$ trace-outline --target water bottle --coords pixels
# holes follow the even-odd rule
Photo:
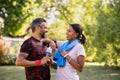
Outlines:
[[[46,52],[46,56],[51,57],[52,52],[52,48],[51,47],[47,47]],[[48,64],[50,64],[49,60],[47,63]]]
[[[46,52],[46,56],[52,57],[51,56],[52,52],[52,48],[51,47],[47,47]]]

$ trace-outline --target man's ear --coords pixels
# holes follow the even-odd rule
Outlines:
[[[37,30],[41,30],[40,27],[36,26],[35,28],[36,32]]]

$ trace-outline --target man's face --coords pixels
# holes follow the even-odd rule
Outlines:
[[[47,31],[48,33],[47,26],[46,22],[44,22],[39,25],[40,29],[39,34],[41,38],[45,38],[46,36]]]

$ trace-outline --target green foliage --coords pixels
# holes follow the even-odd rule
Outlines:
[[[20,35],[25,33],[26,28],[27,28],[29,23],[35,18],[38,17],[42,17],[49,18],[50,13],[53,11],[53,15],[58,19],[53,24],[49,25],[49,29],[48,36],[50,39],[59,40],[66,40],[66,30],[70,23],[79,23],[83,26],[84,30],[84,33],[87,39],[87,42],[85,46],[86,54],[87,55],[86,58],[88,61],[96,61],[105,63],[105,65],[109,66],[113,66],[120,67],[120,27],[120,0],[23,0],[25,1],[17,0],[18,1],[12,0],[0,0],[0,17],[2,17],[5,21],[4,34]]]
[[[57,3],[58,5],[57,7],[56,5],[56,10],[60,12],[60,14],[55,16],[60,20],[66,21],[64,22],[68,24],[71,23],[79,23],[83,25],[85,32],[84,32],[87,38],[87,42],[85,46],[86,51],[87,55],[87,60],[92,61],[104,62],[106,64],[104,65],[120,67],[120,41],[120,28],[119,30],[120,22],[120,1],[118,0],[112,0],[114,1],[108,0],[98,0],[100,1],[94,0],[88,0],[84,1],[80,0],[69,0],[66,4],[62,3],[62,0],[61,3]],[[53,39],[58,39],[57,36],[53,37],[51,38]],[[51,36],[57,35],[55,34],[54,34],[52,30],[53,35],[52,33]],[[57,29],[57,33],[58,31],[60,29]],[[63,34],[61,33],[60,33],[61,35]],[[52,27],[51,29],[53,29]]]
[[[105,62],[105,64],[109,66],[113,66],[120,67],[120,41],[119,43],[120,39],[120,35],[119,37],[120,33],[120,11],[119,13],[120,9],[120,2],[119,0],[115,0],[117,1],[107,3],[103,5],[102,5],[104,1],[103,2],[99,2],[97,3],[102,4],[96,9],[100,10],[98,12],[97,18],[96,16],[97,22],[97,26],[98,26],[95,38],[94,40],[96,44],[94,45],[98,48],[97,51],[96,56],[98,61]]]
[[[24,1],[18,1],[18,2],[11,0],[9,1],[5,0],[1,0],[0,3],[0,10],[1,14],[0,15],[4,20],[5,24],[4,31],[5,34],[10,33],[11,34],[15,34],[15,32],[19,30],[22,22],[24,22],[25,18],[26,17],[23,17],[22,9],[25,4]]]
[[[9,42],[5,42],[2,37],[1,35],[0,38],[0,64],[8,64],[10,60],[10,64],[11,63],[10,59],[11,61],[11,56],[10,58],[8,54],[10,50],[10,43]]]
[[[3,57],[1,58],[0,59],[0,65],[14,65],[16,60],[16,55],[4,54],[2,55],[0,55],[1,56]]]
[[[79,4],[83,1],[78,0],[74,1],[75,0],[70,0],[65,2],[61,0],[60,2],[56,3],[57,7],[56,5],[56,11],[60,12],[58,13],[60,14],[55,16],[60,20],[64,20],[65,22],[66,23],[68,24],[73,23],[77,23],[75,22],[79,23],[81,23],[79,22],[83,19],[84,13],[84,8]]]
[[[3,33],[5,34],[3,35],[11,35],[15,36],[18,35],[22,35],[26,33],[26,29],[28,28],[29,24],[34,18],[39,17],[46,17],[48,15],[49,7],[53,6],[50,4],[49,4],[51,0],[46,0],[48,1],[42,0],[16,0],[18,1],[14,0],[0,0],[0,17],[2,17],[3,18],[5,23],[3,24],[5,24]]]
[[[7,41],[3,40],[2,35],[0,38],[0,65],[8,65],[15,64],[16,57],[16,53],[17,55],[19,53],[20,45],[23,43],[19,41],[20,42],[16,41],[18,42],[14,41]]]
[[[62,22],[56,22],[56,23],[51,25],[49,28],[48,36],[50,39],[57,40],[66,40],[66,30],[69,25],[67,26],[65,26],[65,23],[61,21]]]

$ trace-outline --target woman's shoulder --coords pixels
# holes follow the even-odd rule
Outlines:
[[[78,43],[75,47],[76,52],[77,51],[81,51],[85,52],[84,46],[80,43]]]
[[[81,55],[85,56],[85,51],[84,46],[80,43],[78,43],[75,47],[75,51],[77,51],[77,55]]]
[[[79,48],[84,48],[84,46],[80,43],[79,43],[74,47]]]

